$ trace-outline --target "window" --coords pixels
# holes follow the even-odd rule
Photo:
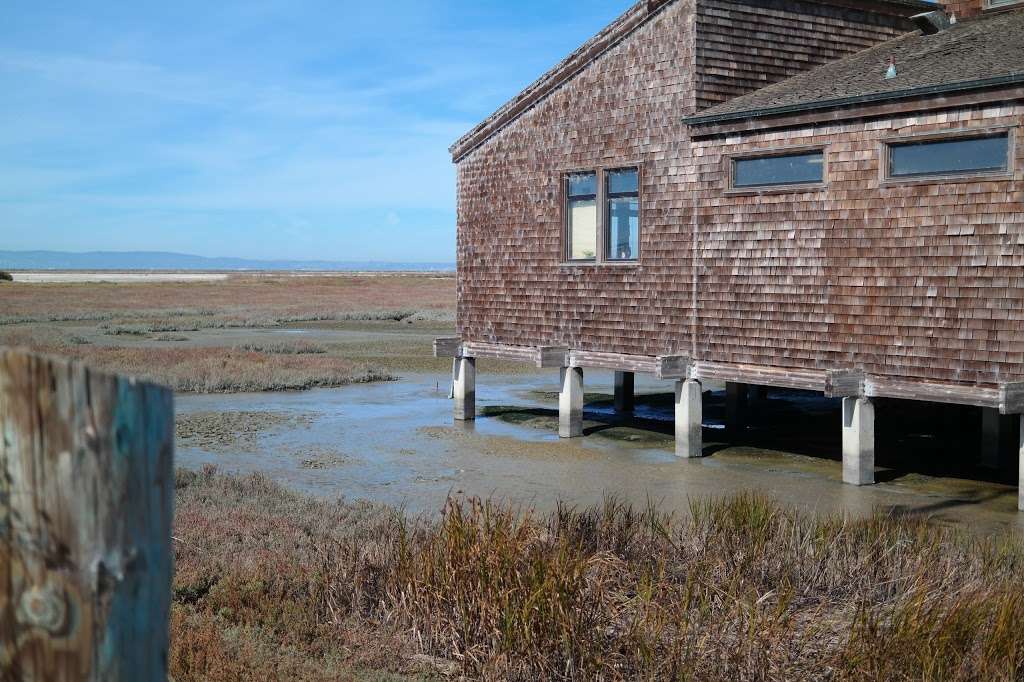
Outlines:
[[[824,182],[824,154],[823,149],[798,153],[744,158],[736,158],[732,160],[732,187],[737,188],[751,188],[793,185],[818,184]]]
[[[970,175],[1005,172],[1009,170],[1009,133],[1001,133],[996,135],[888,144],[888,178],[916,178],[955,175]]]
[[[565,258],[571,262],[594,263],[633,262],[638,260],[640,244],[639,232],[640,224],[639,167],[630,167],[605,170],[574,172],[565,176]]]
[[[573,174],[567,177],[567,231],[568,247],[567,251],[569,259],[576,261],[595,260],[597,256],[598,213],[597,206],[597,174],[594,172]]]
[[[985,0],[985,7],[994,9],[996,8],[1018,4],[1023,0]]]
[[[609,171],[606,175],[607,227],[606,256],[608,260],[625,261],[637,259],[639,250],[639,189],[637,168]]]

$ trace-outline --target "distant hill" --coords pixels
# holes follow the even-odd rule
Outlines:
[[[51,251],[0,251],[0,269],[13,270],[116,270],[120,271],[159,270],[296,271],[450,271],[455,269],[454,263],[438,263],[329,261],[254,260],[237,258],[211,258],[193,255],[165,252],[90,252],[82,253]]]

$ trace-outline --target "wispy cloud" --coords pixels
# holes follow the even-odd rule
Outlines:
[[[531,0],[510,11],[507,5],[470,2],[439,4],[401,0],[369,7],[356,2],[295,4],[269,1],[142,7],[130,14],[83,7],[59,11],[16,3],[0,33],[0,88],[9,95],[0,111],[0,232],[7,248],[178,248],[211,255],[325,257],[324,245],[340,245],[346,258],[379,257],[383,235],[393,258],[451,260],[454,248],[454,174],[446,149],[457,137],[629,3],[594,0],[595,16],[585,19]]]

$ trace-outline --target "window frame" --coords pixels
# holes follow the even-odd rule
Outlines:
[[[813,145],[795,145],[734,151],[723,156],[723,171],[725,178],[725,194],[729,196],[795,193],[824,190],[829,185],[829,157],[827,144],[815,144]],[[822,157],[822,181],[784,184],[770,184],[751,186],[735,186],[736,161],[803,155],[818,152]]]
[[[561,224],[560,265],[568,267],[635,267],[639,265],[643,253],[642,234],[644,224],[643,187],[645,172],[643,163],[639,161],[628,161],[619,163],[560,169],[559,175],[561,214]],[[637,172],[638,230],[638,247],[636,256],[630,260],[608,259],[607,254],[609,234],[608,173],[615,171],[633,170]],[[587,173],[595,173],[597,180],[597,251],[594,259],[580,260],[570,259],[569,210],[569,176]]]
[[[959,128],[930,131],[925,133],[887,137],[880,141],[879,158],[879,187],[906,185],[963,183],[1014,179],[1016,171],[1016,125],[1005,126],[968,128]],[[1005,169],[991,170],[970,170],[959,172],[947,172],[925,175],[891,176],[891,155],[892,147],[907,144],[964,140],[1002,136],[1007,136],[1007,163]]]
[[[601,174],[595,170],[577,170],[562,173],[562,211],[563,215],[562,242],[562,261],[578,265],[594,264],[600,260],[601,252],[600,240],[601,236]],[[593,196],[596,214],[595,225],[595,254],[593,258],[579,259],[573,259],[571,255],[570,211],[569,204],[571,200]],[[569,189],[571,177],[578,175],[593,175],[595,184],[595,194],[574,196],[570,195]]]
[[[601,174],[604,185],[604,199],[602,207],[604,215],[604,223],[601,236],[604,242],[601,250],[603,254],[605,262],[613,264],[628,264],[637,262],[640,258],[640,232],[641,176],[639,166],[622,166],[604,169]],[[635,255],[629,259],[613,258],[609,256],[609,247],[611,239],[611,200],[618,198],[631,198],[635,196],[637,203],[637,250]],[[610,180],[609,174],[611,173],[634,170],[637,177],[636,192],[611,192],[609,188]]]

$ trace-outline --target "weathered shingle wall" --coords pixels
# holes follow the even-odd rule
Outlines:
[[[967,109],[864,123],[824,124],[804,128],[695,141],[698,162],[689,177],[700,200],[698,311],[700,319],[698,345],[701,359],[801,368],[860,367],[867,372],[896,378],[989,384],[1024,379],[1024,188],[1021,183],[1024,154],[1018,144],[1016,180],[880,185],[881,140],[895,136],[969,127],[1020,124],[1024,105]],[[795,144],[826,145],[830,184],[824,191],[725,197],[726,176],[722,155]]]
[[[458,168],[459,204],[458,208],[459,324],[461,335],[468,340],[541,345],[565,344],[576,348],[647,354],[689,350],[692,230],[679,220],[684,211],[679,182],[690,153],[682,117],[692,110],[692,0],[679,0],[668,5],[635,32],[533,108],[460,161]],[[641,264],[617,266],[565,266],[561,263],[561,179],[566,170],[633,164],[642,163]]]
[[[1024,376],[1024,173],[1009,181],[879,186],[880,144],[884,137],[966,126],[1020,124],[1024,107],[973,108],[856,123],[837,123],[692,141],[681,117],[694,113],[694,0],[678,0],[665,5],[654,18],[458,161],[458,326],[464,340],[522,345],[563,345],[578,349],[651,355],[681,352],[700,360],[795,368],[858,368],[887,377],[990,385]],[[634,265],[563,266],[561,178],[566,171],[634,164],[642,164],[641,262]],[[803,144],[826,144],[831,181],[826,191],[739,196],[725,194],[724,152]]]
[[[698,109],[703,109],[780,81],[831,61],[844,57],[913,29],[911,22],[901,17],[813,2],[794,2],[790,0],[698,0],[698,26],[696,46],[696,94]]]

